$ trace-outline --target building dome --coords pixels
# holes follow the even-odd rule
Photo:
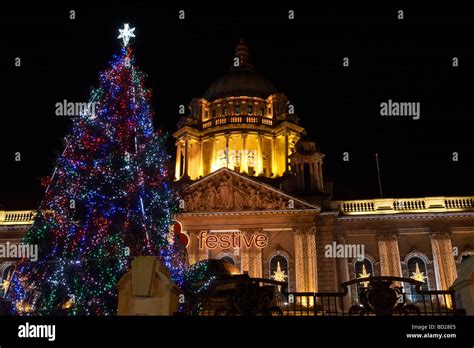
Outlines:
[[[252,65],[248,61],[248,47],[241,41],[235,51],[234,63],[238,57],[238,66],[233,65],[229,72],[213,82],[204,94],[204,98],[211,101],[221,98],[230,97],[246,96],[264,98],[276,93],[276,89],[273,84],[269,81],[261,74],[255,71]]]

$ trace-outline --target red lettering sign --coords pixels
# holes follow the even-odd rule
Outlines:
[[[231,234],[225,233],[208,233],[205,231],[201,231],[197,238],[199,241],[199,249],[217,249],[215,248],[227,249],[231,248],[238,249],[242,246],[249,248],[255,246],[258,248],[263,248],[267,246],[269,242],[268,237],[262,233],[258,233],[247,236],[238,232],[232,232]]]

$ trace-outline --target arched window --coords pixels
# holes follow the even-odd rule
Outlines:
[[[256,151],[254,150],[247,150],[247,158],[248,170],[248,174],[252,176],[255,174],[255,170],[254,169],[256,166]]]
[[[219,162],[219,168],[228,166],[227,165],[227,155],[225,150],[218,150],[217,153],[217,157]]]
[[[239,173],[240,172],[241,160],[241,151],[239,150],[232,150],[230,151],[231,167],[233,167],[235,172]]]
[[[424,284],[421,286],[421,290],[429,290],[427,273],[427,269],[425,261],[421,258],[417,256],[412,256],[407,262],[407,266],[409,277],[415,280],[421,281]],[[423,300],[423,296],[416,293],[416,287],[414,284],[410,284],[410,297],[412,302],[419,302]]]
[[[238,103],[236,104],[235,105],[235,114],[238,114],[236,115],[240,114],[240,104]]]
[[[227,116],[228,112],[228,110],[227,105],[224,105],[223,108],[223,116]]]
[[[221,262],[222,261],[228,263],[234,266],[235,266],[235,260],[231,257],[227,255],[220,257]]]
[[[252,114],[253,112],[253,105],[252,103],[248,103],[247,106],[247,112],[248,114]]]
[[[14,267],[13,266],[10,262],[6,262],[2,264],[0,264],[0,297],[3,297],[4,295],[5,288],[8,287],[8,283],[11,279]]]
[[[289,264],[288,260],[283,254],[278,254],[273,256],[270,260],[269,269],[269,273],[270,278],[277,281],[289,283]],[[281,290],[280,286],[278,290]]]
[[[372,262],[367,258],[364,258],[364,260],[357,260],[354,265],[355,277],[358,279],[372,277],[374,276],[374,270]],[[357,284],[357,294],[359,295],[369,284],[368,282],[361,282]]]

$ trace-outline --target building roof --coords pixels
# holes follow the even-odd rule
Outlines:
[[[212,83],[204,94],[204,98],[211,101],[221,98],[235,96],[244,96],[266,98],[271,95],[277,93],[277,91],[273,84],[261,74],[257,72],[249,62],[249,55],[247,46],[241,41],[235,50],[234,62],[238,61],[238,66],[232,65],[228,73],[220,77]]]

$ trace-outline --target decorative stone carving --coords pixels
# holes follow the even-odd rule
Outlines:
[[[204,178],[190,186],[184,191],[183,197],[186,204],[184,211],[189,212],[212,211],[240,211],[297,209],[311,208],[311,206],[287,196],[268,186],[236,174],[225,168],[221,170],[217,173]]]

